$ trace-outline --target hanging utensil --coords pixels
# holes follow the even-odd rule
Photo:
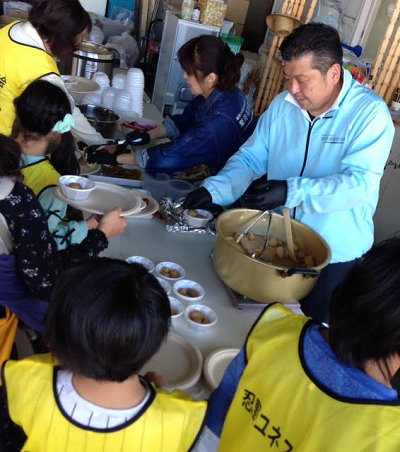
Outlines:
[[[285,229],[288,250],[289,256],[293,261],[297,262],[297,259],[294,251],[294,247],[292,231],[291,224],[290,212],[288,208],[283,208],[284,225]]]
[[[268,213],[269,213],[269,211],[265,211],[251,223],[250,226],[247,227],[245,231],[240,234],[236,241],[237,244],[239,244],[242,239],[257,222]]]

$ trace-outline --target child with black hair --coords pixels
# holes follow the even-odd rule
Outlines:
[[[46,337],[52,354],[35,356],[19,361],[8,361],[3,367],[2,375],[10,418],[16,424],[22,427],[27,437],[23,450],[56,451],[61,444],[64,451],[147,451],[177,452],[190,450],[201,430],[206,411],[206,402],[197,402],[180,391],[169,392],[155,389],[146,378],[139,376],[140,369],[157,351],[168,333],[170,318],[170,307],[168,297],[154,276],[141,266],[114,259],[98,258],[69,268],[61,277],[54,291],[46,323]]]

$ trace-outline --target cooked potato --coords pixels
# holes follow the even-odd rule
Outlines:
[[[76,189],[83,189],[82,185],[79,183],[70,183],[68,186],[68,187]]]
[[[178,314],[178,311],[175,309],[171,309],[171,315],[173,316]]]
[[[188,296],[187,289],[185,288],[179,288],[178,291],[179,294],[186,296]]]
[[[200,311],[194,310],[189,315],[190,320],[197,323],[203,323],[205,319],[205,318],[204,314]]]
[[[170,271],[170,278],[179,278],[181,276],[178,270],[172,269]]]
[[[196,290],[189,288],[187,290],[187,295],[190,297],[195,298],[193,297],[198,297],[199,295],[199,294]]]

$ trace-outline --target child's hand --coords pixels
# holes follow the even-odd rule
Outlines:
[[[121,217],[120,215],[122,211],[121,207],[116,207],[111,211],[106,213],[102,218],[97,228],[103,232],[107,238],[110,238],[118,235],[123,232],[127,225],[127,221],[125,217]]]
[[[145,378],[151,383],[155,384],[157,388],[161,387],[165,388],[169,386],[169,384],[167,380],[160,374],[159,373],[150,371],[145,374]]]

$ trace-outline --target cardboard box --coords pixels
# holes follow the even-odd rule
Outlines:
[[[8,7],[8,16],[14,17],[15,18],[28,20],[29,15],[29,11],[25,10],[22,10],[15,8]]]
[[[0,16],[0,28],[2,28],[7,25],[13,22],[18,21],[26,21],[26,19],[22,19],[17,17],[7,16]]]
[[[226,13],[226,19],[234,22],[243,26],[245,22],[249,5],[249,0],[229,0]],[[236,34],[238,34],[238,30],[236,27]]]

